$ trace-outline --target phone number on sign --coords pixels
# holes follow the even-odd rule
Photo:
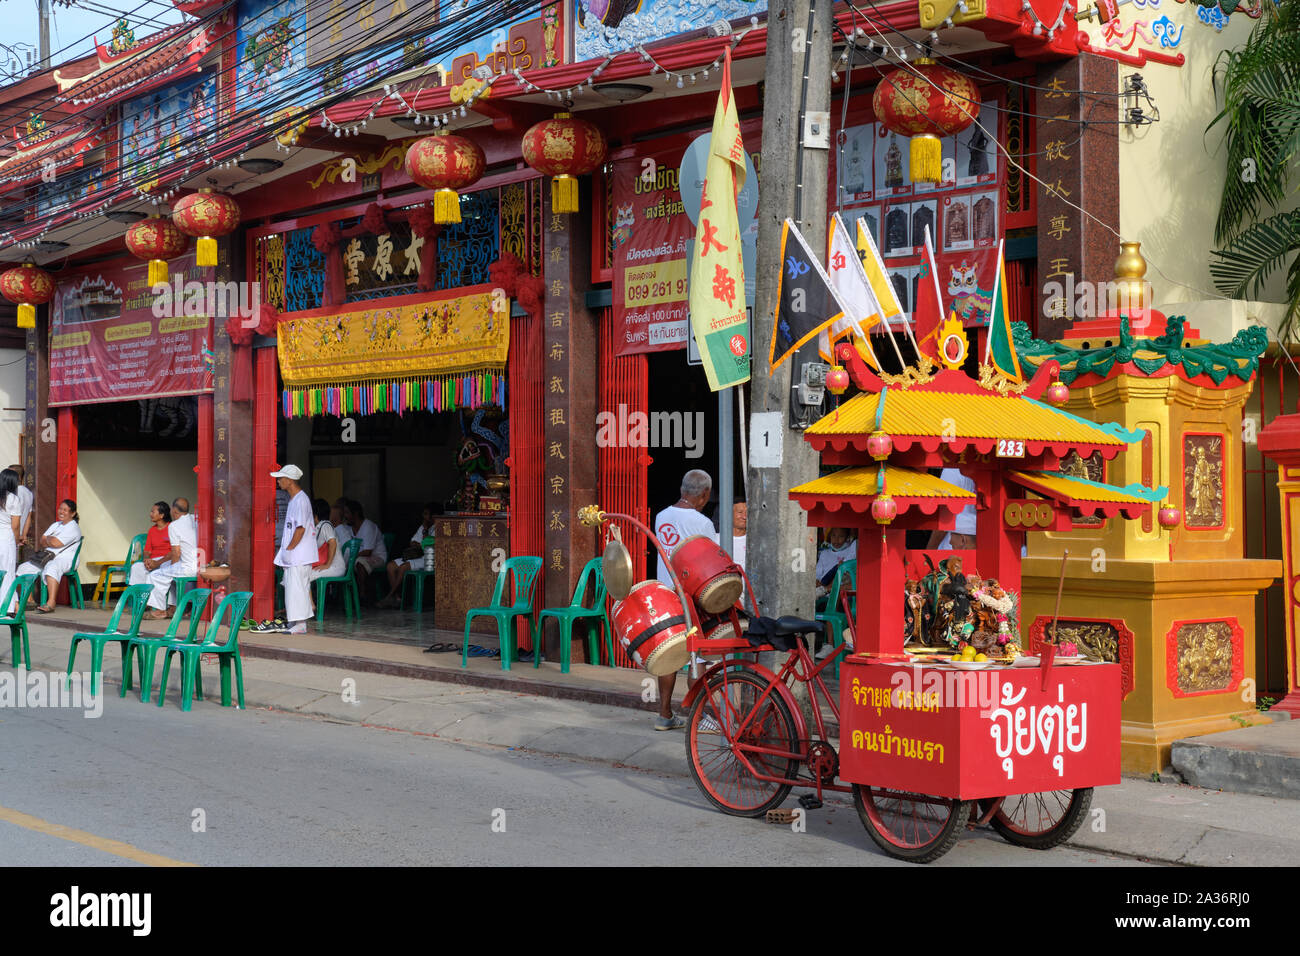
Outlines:
[[[672,301],[686,297],[687,291],[687,283],[685,279],[679,279],[634,285],[630,285],[625,288],[625,298],[628,304]]]

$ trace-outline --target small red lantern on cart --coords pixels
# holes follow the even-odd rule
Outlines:
[[[910,176],[913,183],[939,183],[942,179],[942,137],[953,136],[965,130],[978,118],[981,98],[978,88],[971,79],[927,57],[920,57],[906,68],[897,68],[883,77],[873,96],[873,108],[877,119],[891,132],[910,137]]]
[[[464,189],[480,179],[486,166],[486,158],[483,150],[477,143],[460,136],[440,132],[417,141],[408,148],[405,160],[405,168],[408,176],[419,185],[436,190],[434,198],[434,222],[438,224],[459,223],[461,219],[458,190]]]
[[[891,436],[882,430],[876,430],[868,437],[867,444],[868,453],[875,461],[882,461],[887,459],[893,450],[893,441]]]
[[[891,523],[897,516],[898,511],[897,504],[888,493],[880,495],[873,500],[871,507],[871,513],[874,520],[882,526]]]
[[[49,273],[29,262],[15,268],[9,269],[0,276],[0,294],[10,301],[18,304],[17,327],[25,329],[35,328],[35,306],[50,301],[54,293],[54,282]]]
[[[1064,383],[1055,378],[1048,386],[1044,395],[1050,403],[1056,405],[1062,405],[1069,401],[1070,393],[1068,386]]]
[[[149,261],[147,281],[150,286],[168,283],[168,260],[181,254],[187,246],[187,239],[170,220],[155,215],[129,226],[125,235],[125,242],[131,253],[137,257]]]
[[[236,200],[227,195],[204,188],[198,192],[185,197],[177,202],[172,213],[172,219],[179,231],[185,235],[196,238],[196,264],[201,267],[217,266],[217,249],[216,238],[233,232],[240,222],[240,210]]]
[[[848,388],[850,384],[850,378],[846,370],[840,366],[834,366],[827,372],[825,383],[828,390],[834,395],[839,396],[843,394]]]
[[[1162,528],[1171,529],[1180,525],[1182,521],[1182,511],[1170,503],[1167,503],[1158,510],[1158,522]]]
[[[576,177],[590,173],[603,163],[608,152],[604,136],[597,127],[566,112],[562,112],[530,128],[523,137],[522,150],[524,160],[530,167],[552,177],[552,211],[556,213],[572,213],[578,211],[578,183]]]

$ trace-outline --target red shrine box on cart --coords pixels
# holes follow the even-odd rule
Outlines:
[[[975,671],[902,662],[887,662],[859,655],[846,658],[841,665],[840,778],[856,783],[965,800],[1117,784],[1120,780],[1120,666],[1112,664],[1060,665],[1051,666],[1045,690],[1042,667],[990,668]]]

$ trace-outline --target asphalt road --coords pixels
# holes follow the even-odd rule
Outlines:
[[[710,807],[689,779],[490,746],[468,746],[432,737],[261,710],[243,712],[204,705],[189,714],[110,696],[101,719],[86,719],[76,710],[0,709],[0,865],[122,866],[174,862],[202,865],[319,866],[402,865],[522,866],[535,865],[805,865],[912,866],[886,857],[871,843],[850,802],[837,802],[808,814],[806,831],[723,815]],[[989,832],[968,833],[936,866],[1136,865],[1136,861],[1066,846],[1042,853],[1013,847]]]

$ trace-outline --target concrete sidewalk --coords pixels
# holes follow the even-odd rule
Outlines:
[[[689,775],[682,733],[657,733],[651,730],[652,704],[640,702],[640,673],[595,667],[612,683],[601,692],[614,693],[623,706],[543,695],[561,687],[558,665],[526,666],[511,672],[520,682],[513,690],[443,679],[435,680],[347,668],[345,655],[320,642],[330,638],[283,638],[279,651],[330,655],[331,667],[294,659],[244,656],[246,706],[430,736],[474,745],[514,748],[675,776]],[[1127,778],[1120,785],[1097,789],[1090,818],[1071,842],[1076,846],[1145,860],[1187,865],[1290,865],[1300,858],[1300,802]],[[70,630],[44,622],[30,625],[34,667],[63,672],[67,664]],[[209,700],[195,703],[196,708],[218,706],[219,675],[214,665],[203,666]],[[105,677],[110,696],[117,690],[120,670],[116,646],[106,649]],[[189,719],[178,711],[176,675],[165,707],[167,719]],[[472,661],[470,671],[488,677],[483,668],[494,668],[500,680],[499,660]],[[147,706],[129,695],[126,700],[110,699],[106,708]],[[846,795],[833,795],[834,802],[848,806]],[[84,649],[79,652],[80,669],[88,663]],[[344,701],[347,689],[355,691],[355,702]],[[566,679],[588,679],[586,672]],[[422,652],[399,647],[407,655]]]

